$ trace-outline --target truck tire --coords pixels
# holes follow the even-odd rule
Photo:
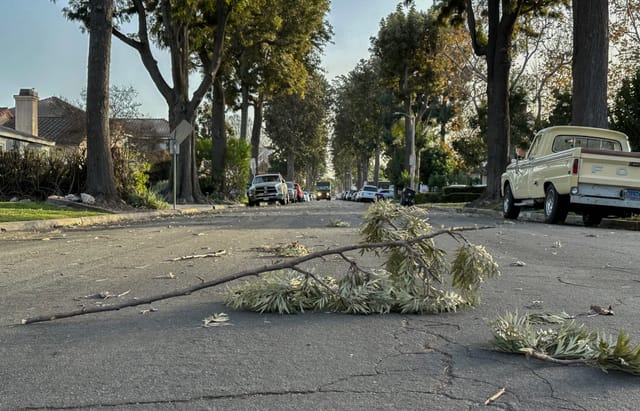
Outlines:
[[[506,184],[504,188],[503,209],[503,214],[504,218],[509,219],[517,219],[519,215],[520,211],[520,207],[516,206],[514,198],[509,184]]]
[[[583,222],[583,224],[587,227],[593,227],[598,226],[601,222],[603,217],[601,213],[595,212],[584,212],[582,216]]]
[[[568,212],[568,196],[563,196],[558,194],[554,186],[551,184],[547,187],[546,191],[544,207],[545,222],[551,224],[562,224],[566,219]]]

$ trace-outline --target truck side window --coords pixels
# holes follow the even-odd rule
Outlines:
[[[529,159],[530,160],[535,158],[537,147],[539,140],[540,139],[536,137],[533,141],[527,152],[527,159]]]
[[[558,135],[554,140],[552,147],[552,151],[555,152],[563,151],[574,147],[574,136]]]

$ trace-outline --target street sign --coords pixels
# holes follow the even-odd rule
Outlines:
[[[189,122],[183,119],[178,126],[171,133],[171,137],[176,140],[177,144],[181,144],[192,132],[193,128]]]

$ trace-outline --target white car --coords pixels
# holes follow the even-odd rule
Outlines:
[[[393,190],[387,189],[380,189],[378,192],[378,194],[382,196],[383,199],[394,199],[394,194]]]
[[[356,197],[356,201],[361,202],[372,202],[376,201],[376,194],[378,191],[377,187],[373,185],[364,185],[361,190],[357,193]]]

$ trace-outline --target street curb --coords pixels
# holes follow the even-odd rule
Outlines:
[[[437,206],[431,206],[427,208],[442,211],[450,211],[455,210],[455,212],[463,214],[469,214],[482,215],[499,219],[503,218],[502,211],[466,207],[456,207],[456,208]],[[604,218],[598,228],[624,229],[631,231],[640,231],[640,221],[634,221],[622,219],[610,218]],[[518,219],[521,221],[527,221],[544,223],[544,215],[540,212],[525,211],[521,212]],[[581,216],[575,215],[569,215],[564,223],[571,225],[580,225],[584,226]]]
[[[117,223],[136,221],[141,221],[179,215],[189,215],[216,212],[230,208],[236,208],[236,206],[212,205],[203,205],[201,206],[182,206],[176,209],[125,213],[94,216],[27,221],[0,223],[0,232],[42,232],[51,231],[60,228],[71,227],[96,226]]]

